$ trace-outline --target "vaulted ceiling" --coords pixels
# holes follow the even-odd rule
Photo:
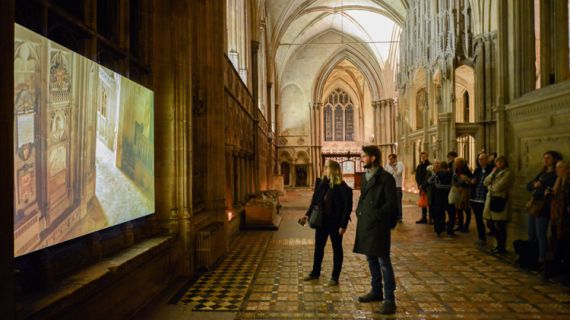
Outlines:
[[[366,55],[375,57],[377,65],[382,69],[387,59],[397,59],[397,52],[400,28],[404,21],[408,5],[408,0],[266,0],[266,8],[270,27],[271,51],[275,58],[276,68],[278,75],[282,73],[289,59],[300,49],[308,45],[348,46],[366,51]],[[336,40],[331,41],[329,36],[327,42],[319,41],[321,35],[333,32]]]

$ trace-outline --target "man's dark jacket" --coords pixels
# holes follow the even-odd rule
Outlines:
[[[335,185],[330,195],[332,198],[332,212],[324,212],[323,219],[325,226],[335,229],[341,228],[346,229],[350,218],[350,214],[352,210],[352,204],[353,198],[352,193],[352,189],[343,181],[340,185]],[[318,177],[315,183],[315,189],[310,206],[306,214],[309,218],[312,213],[314,205],[319,205],[323,211],[324,207],[324,197],[330,188],[330,183],[328,179],[322,180]]]
[[[357,224],[354,249],[353,252],[372,256],[390,256],[391,232],[391,228],[397,207],[397,197],[395,180],[391,174],[387,172],[382,168],[378,168],[376,172],[368,181],[363,177],[361,185],[361,194],[356,211],[357,219]]]
[[[416,182],[418,187],[422,189],[423,190],[422,185],[423,187],[426,178],[427,172],[427,167],[432,164],[427,160],[424,162],[420,162],[416,168],[415,177]]]

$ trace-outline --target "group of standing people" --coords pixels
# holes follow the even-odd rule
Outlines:
[[[381,153],[377,146],[364,146],[362,150],[361,160],[366,170],[361,183],[361,193],[356,210],[357,221],[355,241],[353,252],[366,255],[371,275],[371,291],[357,298],[359,302],[384,301],[379,311],[383,314],[393,314],[396,310],[395,292],[396,284],[394,273],[390,257],[391,237],[391,230],[395,225],[398,218],[396,214],[398,194],[394,177],[380,166]],[[343,259],[342,239],[347,227],[352,209],[352,190],[342,179],[341,165],[334,161],[328,161],[325,166],[322,178],[317,179],[313,195],[309,209],[300,222],[303,224],[310,219],[313,214],[322,214],[322,222],[320,226],[316,227],[313,266],[311,272],[302,280],[311,282],[320,278],[326,240],[331,237],[333,252],[333,269],[328,286],[338,286]]]
[[[509,191],[514,182],[514,175],[509,168],[507,158],[503,156],[490,155],[483,151],[478,154],[477,167],[474,171],[471,171],[466,160],[457,156],[453,151],[447,154],[447,162],[435,160],[433,164],[429,162],[427,153],[423,152],[420,156],[420,163],[417,167],[415,176],[420,192],[420,196],[427,197],[427,206],[422,208],[422,218],[415,223],[422,224],[434,224],[434,231],[440,236],[444,231],[449,236],[455,236],[455,231],[468,232],[471,220],[471,210],[473,211],[477,228],[479,245],[486,245],[487,235],[494,235],[497,244],[493,251],[503,255],[506,251],[506,241],[507,223],[510,219],[508,208]],[[485,225],[491,230],[488,234]]]
[[[422,217],[415,223],[422,224],[432,224],[438,236],[445,232],[450,236],[454,236],[456,231],[468,232],[471,219],[471,210],[475,217],[479,245],[484,246],[487,241],[487,236],[493,236],[497,242],[493,252],[499,254],[506,254],[507,224],[512,219],[508,207],[510,190],[514,183],[514,173],[510,170],[507,157],[481,151],[478,155],[476,169],[471,171],[465,159],[457,157],[454,151],[448,153],[446,162],[435,160],[432,164],[428,159],[427,153],[423,152],[420,156],[420,162],[415,171],[416,182],[420,190],[420,196],[427,197],[427,206],[422,208]],[[570,162],[563,160],[561,154],[555,151],[548,151],[543,154],[543,166],[539,173],[526,186],[531,195],[526,207],[528,218],[528,240],[532,248],[536,247],[538,263],[542,265],[546,262],[555,262],[559,270],[570,270],[570,180],[568,176],[570,172]]]
[[[468,232],[472,210],[475,217],[479,245],[485,245],[488,234],[494,236],[496,242],[495,253],[502,254],[506,253],[507,225],[511,217],[508,208],[510,190],[514,183],[514,175],[505,156],[498,156],[481,151],[477,158],[477,168],[471,172],[465,159],[458,157],[454,151],[449,153],[447,162],[435,160],[433,164],[429,162],[427,153],[420,153],[420,163],[416,168],[415,176],[421,195],[427,198],[427,206],[422,208],[422,217],[415,223],[422,224],[432,224],[438,236],[445,232],[452,237],[455,231]],[[396,282],[390,257],[391,231],[402,218],[402,180],[403,166],[395,154],[390,154],[384,168],[380,165],[381,153],[377,146],[364,146],[361,158],[366,172],[362,179],[360,196],[356,210],[357,222],[353,252],[366,255],[371,276],[371,291],[357,298],[359,302],[384,301],[380,309],[380,314],[393,314],[396,310],[395,294]],[[528,223],[529,241],[538,245],[538,261],[545,261],[549,256],[562,264],[562,270],[569,270],[570,238],[570,162],[564,161],[558,152],[548,151],[543,155],[544,167],[540,172],[526,187],[533,194],[527,208],[529,212]],[[312,271],[302,280],[311,281],[319,279],[326,241],[331,238],[333,253],[333,269],[328,285],[337,287],[342,268],[343,256],[342,240],[349,222],[353,204],[352,189],[343,181],[340,163],[328,161],[324,169],[323,176],[317,179],[310,207],[299,223],[305,224],[313,214],[322,214],[321,224],[316,226],[314,255]],[[549,225],[551,228],[551,242],[547,238]],[[456,226],[456,215],[460,222]]]
[[[528,214],[528,239],[532,246],[538,246],[538,262],[542,268],[546,262],[553,262],[570,276],[570,181],[568,177],[570,170],[570,162],[563,160],[561,154],[556,151],[548,151],[543,154],[543,166],[539,173],[527,185],[527,190],[532,193],[526,207]],[[550,227],[550,240],[548,237]]]

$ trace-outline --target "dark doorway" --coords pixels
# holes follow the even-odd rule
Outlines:
[[[296,186],[307,186],[307,165],[298,165],[294,168],[296,168]]]
[[[288,162],[282,162],[281,165],[281,173],[284,179],[284,185],[286,185],[286,186],[290,184],[290,167]]]

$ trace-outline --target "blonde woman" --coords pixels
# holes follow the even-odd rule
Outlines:
[[[497,242],[497,246],[492,252],[499,254],[506,254],[507,224],[510,219],[510,214],[508,208],[508,199],[509,191],[514,182],[514,175],[508,167],[508,162],[505,156],[501,155],[495,159],[495,167],[489,175],[484,180],[484,185],[488,190],[484,207],[483,217],[490,222],[489,224]]]
[[[317,280],[320,276],[322,263],[324,255],[324,250],[327,240],[330,236],[333,249],[333,259],[334,263],[331,278],[327,285],[334,286],[338,285],[339,278],[342,267],[343,257],[342,238],[346,230],[352,208],[352,189],[343,181],[341,168],[339,163],[331,160],[326,164],[322,178],[317,180],[315,184],[315,189],[310,207],[306,214],[303,218],[305,223],[308,220],[313,210],[314,206],[318,206],[323,213],[323,224],[315,230],[315,243],[313,267],[309,275],[304,278],[304,281]]]

